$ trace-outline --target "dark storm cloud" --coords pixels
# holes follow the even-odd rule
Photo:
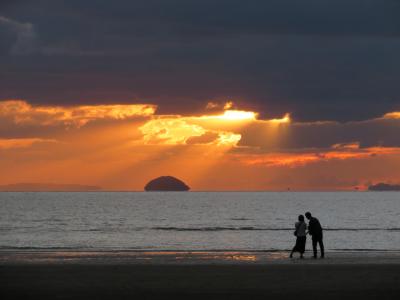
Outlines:
[[[160,105],[160,113],[193,113],[201,111],[210,99],[226,97],[235,100],[242,107],[256,110],[267,116],[278,116],[290,111],[298,120],[334,119],[339,120],[367,119],[394,110],[400,110],[399,101],[400,87],[397,83],[400,77],[400,2],[395,0],[347,0],[329,1],[325,0],[219,1],[160,1],[74,1],[41,0],[37,1],[16,1],[0,8],[0,15],[19,24],[31,24],[35,35],[26,51],[12,51],[21,35],[0,24],[0,78],[0,98],[23,98],[33,102],[50,104],[127,102],[143,100]]]
[[[255,0],[251,1],[233,0],[207,0],[199,1],[177,0],[154,0],[142,1],[120,0],[111,4],[109,0],[86,1],[74,0],[65,1],[55,0],[41,0],[39,1],[19,1],[11,12],[20,11],[27,17],[36,18],[28,12],[40,12],[47,9],[56,10],[52,19],[59,18],[70,23],[80,23],[88,25],[89,22],[101,21],[88,27],[98,30],[102,33],[118,33],[122,35],[129,33],[143,33],[147,36],[151,32],[158,35],[164,32],[183,35],[187,34],[190,39],[194,35],[213,36],[223,34],[230,34],[234,35],[251,33],[274,34],[320,34],[324,36],[331,34],[336,35],[374,35],[387,36],[400,34],[400,22],[397,17],[400,10],[400,4],[398,0],[299,0]],[[131,27],[125,25],[136,25]]]
[[[400,119],[379,118],[365,121],[340,123],[335,122],[289,123],[269,130],[270,126],[262,121],[257,122],[247,127],[241,132],[242,138],[239,145],[251,148],[239,148],[234,150],[239,152],[254,151],[261,153],[269,153],[275,151],[303,151],[309,149],[318,151],[332,149],[332,147],[340,149],[350,144],[359,144],[359,148],[382,147],[400,147]]]
[[[6,39],[4,44],[8,44],[6,43],[9,42],[10,35],[15,37],[13,38],[11,37],[13,41],[12,42],[9,50],[11,55],[20,55],[29,54],[33,52],[35,48],[36,33],[32,24],[30,23],[23,23],[1,16],[0,17],[0,26]]]

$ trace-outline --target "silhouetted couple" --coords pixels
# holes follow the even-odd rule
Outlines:
[[[322,227],[318,219],[312,216],[310,212],[306,212],[305,215],[309,222],[308,227],[306,223],[303,215],[299,215],[298,220],[295,224],[295,230],[294,234],[296,237],[296,243],[290,254],[290,258],[292,258],[294,252],[300,252],[300,258],[304,258],[303,254],[304,254],[306,245],[307,233],[311,235],[312,239],[313,253],[313,257],[317,259],[317,244],[319,244],[321,254],[321,258],[324,258],[323,232]]]

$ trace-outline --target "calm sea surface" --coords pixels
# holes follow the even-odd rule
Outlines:
[[[34,248],[111,249],[177,250],[281,250],[290,248],[294,245],[293,227],[298,215],[309,210],[319,219],[325,230],[324,235],[326,247],[331,250],[400,250],[400,193],[390,192],[284,193],[262,192],[197,192],[165,193],[117,192],[67,193],[0,193],[0,248]],[[310,238],[306,248],[311,248]]]

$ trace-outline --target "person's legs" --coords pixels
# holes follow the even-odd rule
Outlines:
[[[302,237],[301,238],[301,243],[299,251],[300,253],[300,258],[304,258],[303,256],[305,252],[306,240],[306,236]]]
[[[292,250],[290,254],[290,258],[294,257],[293,256],[293,253],[296,252],[300,251],[299,250],[298,247],[299,245],[298,246],[299,242],[298,238],[299,240],[298,236],[296,239],[296,243]]]
[[[294,251],[295,253],[296,247],[296,246],[294,246],[291,252],[289,257],[292,258],[293,256]]]
[[[318,240],[317,239],[313,237],[312,239],[312,243],[313,251],[314,258],[317,258],[317,244]]]
[[[321,237],[318,242],[320,247],[321,254],[321,258],[324,258],[324,249],[323,238]]]

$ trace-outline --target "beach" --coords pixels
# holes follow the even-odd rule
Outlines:
[[[0,251],[0,275],[2,299],[134,299],[163,299],[171,297],[175,299],[308,299],[312,298],[331,299],[397,299],[400,295],[400,254],[396,252],[346,252],[328,253],[328,258],[313,260],[308,252],[305,259],[288,259],[288,252],[274,252],[172,251],[161,252],[143,251],[82,251],[60,250],[38,251]]]
[[[0,299],[167,299],[308,299],[312,298],[331,299],[400,299],[400,240],[398,222],[398,198],[396,194],[354,193],[281,193],[259,192],[140,193],[5,193],[1,194],[0,277]],[[293,227],[299,213],[311,209],[324,226],[325,259],[312,259],[311,238],[307,240],[305,259],[289,259],[289,251],[294,245]]]

